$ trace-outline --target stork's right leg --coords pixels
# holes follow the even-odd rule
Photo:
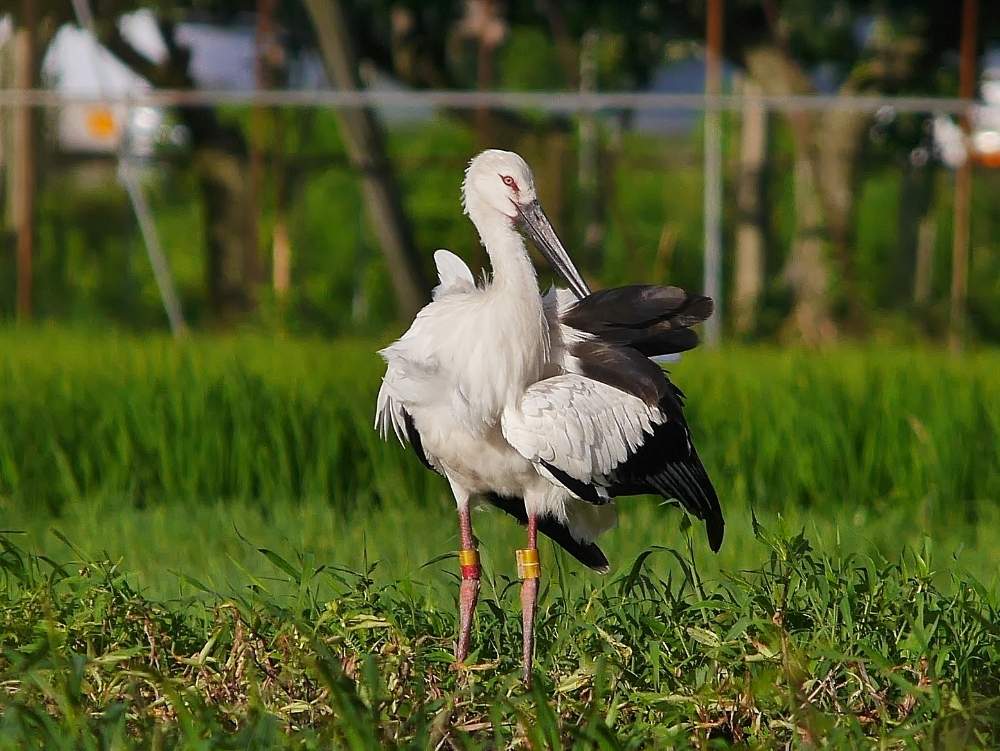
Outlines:
[[[459,504],[460,541],[459,560],[461,571],[461,578],[459,605],[460,609],[460,628],[456,651],[456,660],[461,663],[467,658],[470,646],[472,619],[478,597],[480,582],[480,571],[479,560],[472,531],[469,504],[467,502]]]

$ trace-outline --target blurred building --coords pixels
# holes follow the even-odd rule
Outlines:
[[[58,109],[56,127],[58,146],[65,151],[91,153],[113,153],[120,148],[124,139],[130,153],[139,156],[150,156],[157,148],[183,146],[187,140],[183,127],[173,122],[167,109],[141,106],[70,103]],[[47,50],[43,63],[43,75],[47,86],[71,96],[120,98],[150,90],[151,85],[98,43],[89,32],[68,23],[60,29]],[[197,88],[216,91],[249,91],[256,88],[255,72],[256,34],[253,16],[224,25],[204,22],[184,22],[177,24],[177,41],[191,51],[190,72]],[[167,52],[153,14],[145,9],[122,16],[120,23],[121,34],[137,49],[153,61],[163,61]],[[320,57],[311,49],[288,59],[288,87],[296,89],[319,89],[328,87]],[[387,108],[380,113],[389,122],[423,120],[434,115],[431,107]],[[386,76],[373,72],[366,76],[366,84],[372,89],[398,89],[404,87]]]

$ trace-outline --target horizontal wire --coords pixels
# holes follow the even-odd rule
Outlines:
[[[211,107],[221,105],[354,108],[368,106],[411,108],[437,107],[465,109],[486,108],[512,110],[526,109],[557,113],[609,111],[720,110],[737,111],[748,105],[757,105],[769,110],[800,112],[852,111],[871,113],[888,110],[900,113],[965,114],[972,108],[987,106],[977,101],[955,98],[891,96],[859,96],[815,95],[759,96],[610,92],[596,93],[556,92],[494,92],[423,90],[419,91],[299,89],[295,90],[197,90],[153,89],[116,94],[35,89],[31,90],[3,89],[0,93],[0,108],[25,106],[55,108],[71,105]]]

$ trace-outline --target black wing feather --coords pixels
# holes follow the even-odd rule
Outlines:
[[[578,480],[552,464],[544,460],[540,460],[540,464],[561,484],[581,499],[595,505],[602,505],[610,502],[611,497],[606,491],[603,495],[595,485]]]
[[[562,318],[566,324],[585,331],[588,321],[619,326],[640,328],[660,320],[676,311],[683,309],[689,297],[685,291],[676,287],[652,285],[628,285],[620,287],[597,291],[576,303]]]
[[[705,320],[712,314],[714,304],[711,298],[699,295],[689,295],[681,288],[650,285],[632,285],[597,292],[575,303],[561,317],[561,322],[575,329],[592,334],[607,343],[636,349],[646,356],[665,355],[689,350],[698,344],[697,336],[689,327]]]
[[[633,394],[651,406],[656,405],[664,395],[666,386],[660,367],[639,351],[630,347],[617,345],[597,338],[574,343],[570,347],[571,354],[579,361],[582,374],[593,380],[599,381]]]
[[[710,545],[713,551],[718,551],[724,535],[724,521],[717,494],[692,442],[689,429],[683,415],[676,390],[672,389],[671,396],[661,401],[660,408],[668,420],[654,428],[653,434],[640,447],[612,472],[608,492],[613,497],[651,493],[678,500],[686,510],[700,520],[705,521]]]

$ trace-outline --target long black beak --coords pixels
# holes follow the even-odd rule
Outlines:
[[[591,294],[590,289],[573,263],[537,200],[525,205],[516,205],[521,225],[552,267],[563,277],[574,294],[581,300]]]

